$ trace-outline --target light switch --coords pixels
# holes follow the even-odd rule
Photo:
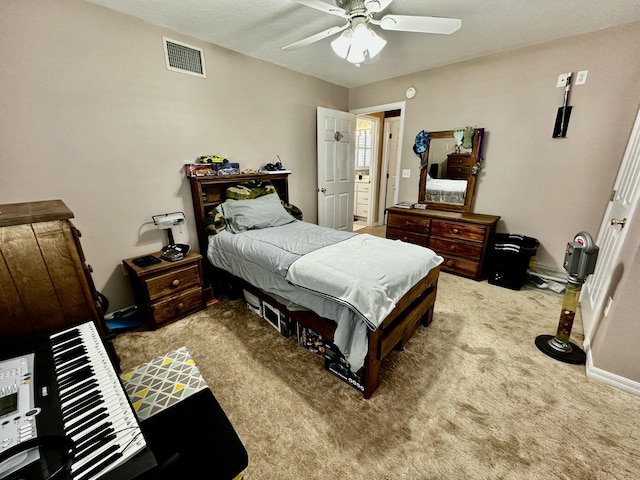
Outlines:
[[[402,173],[402,177],[405,178],[410,178],[410,173],[411,173],[410,169],[403,169]]]

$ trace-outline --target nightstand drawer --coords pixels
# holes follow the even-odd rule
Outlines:
[[[150,301],[166,295],[184,290],[191,287],[200,285],[200,277],[198,265],[194,264],[181,269],[172,271],[165,274],[149,278],[144,280],[149,296]]]
[[[428,234],[422,234],[401,229],[387,227],[386,236],[387,239],[395,240],[399,240],[427,247],[429,239]]]
[[[482,245],[480,244],[462,242],[462,241],[434,237],[432,236],[430,240],[429,248],[441,253],[442,254],[447,254],[462,257],[476,261],[480,260],[482,252]]]
[[[412,230],[428,234],[431,221],[430,219],[422,216],[414,215],[407,215],[394,213],[390,213],[388,217],[388,227]]]
[[[431,227],[431,235],[456,238],[472,241],[483,242],[485,237],[486,227],[467,223],[460,223],[437,220],[433,220]]]
[[[176,295],[172,295],[162,300],[151,305],[152,322],[158,325],[171,320],[181,317],[190,312],[201,309],[203,304],[202,289],[200,286],[184,291]]]

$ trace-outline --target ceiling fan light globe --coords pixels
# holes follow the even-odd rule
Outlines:
[[[365,56],[365,51],[363,50],[359,50],[353,46],[349,49],[349,53],[347,57],[346,58],[347,61],[354,64],[358,64],[363,63],[366,57]]]
[[[361,23],[353,26],[353,31],[352,46],[360,50],[365,50],[368,46],[371,36],[371,31],[365,24]]]
[[[331,42],[331,46],[334,52],[340,57],[344,59],[347,58],[351,44],[351,40],[353,35],[351,29],[347,29],[338,37]]]
[[[379,36],[374,32],[370,30],[371,35],[369,40],[368,47],[368,54],[370,58],[378,56],[379,54],[386,45],[387,41]]]

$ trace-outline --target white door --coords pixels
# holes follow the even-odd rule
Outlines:
[[[317,159],[318,181],[318,225],[325,226],[341,230],[352,231],[353,227],[354,197],[354,169],[356,116],[350,113],[317,107]]]
[[[386,171],[383,175],[383,180],[386,185],[386,189],[383,215],[387,208],[397,203],[397,195],[398,157],[399,139],[400,117],[385,119],[385,139]]]
[[[611,285],[613,270],[618,264],[619,254],[626,237],[626,233],[640,199],[640,113],[639,111],[615,184],[613,194],[606,211],[597,237],[596,244],[600,248],[594,273],[588,278],[583,287],[581,298],[581,305],[585,337],[585,349],[589,348],[591,340],[603,315],[606,303],[609,299],[605,298]]]

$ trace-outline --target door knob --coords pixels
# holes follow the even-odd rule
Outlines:
[[[627,219],[625,218],[621,220],[619,219],[614,219],[611,219],[611,225],[620,225],[622,230],[623,227],[624,228]]]
[[[327,190],[323,187],[324,188],[318,188],[317,191],[320,192],[325,193],[326,191]]]

